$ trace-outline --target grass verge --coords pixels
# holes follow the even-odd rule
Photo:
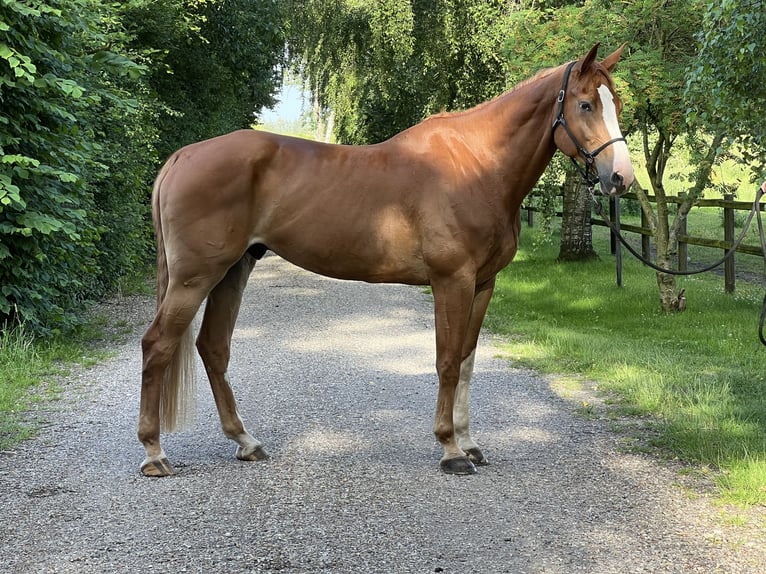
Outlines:
[[[34,424],[28,421],[25,414],[35,402],[54,399],[59,390],[55,382],[58,376],[65,372],[65,365],[77,362],[81,362],[85,359],[83,346],[72,338],[43,341],[36,341],[23,325],[13,325],[0,333],[0,451],[11,448],[20,441],[32,435],[35,429]]]
[[[766,351],[757,340],[757,324],[764,287],[740,281],[735,295],[724,295],[721,277],[709,274],[678,279],[679,286],[686,288],[687,311],[671,316],[661,312],[654,272],[624,254],[624,288],[615,286],[614,259],[603,245],[597,247],[602,260],[585,263],[557,263],[558,246],[532,247],[533,230],[523,229],[519,254],[514,262],[500,274],[486,324],[491,331],[504,336],[503,352],[513,361],[542,372],[576,374],[595,382],[613,401],[613,410],[623,416],[639,415],[652,421],[650,447],[655,451],[714,468],[722,499],[738,503],[766,505]]]
[[[119,320],[97,306],[88,312],[87,323],[64,336],[48,339],[35,338],[23,325],[13,325],[0,332],[0,451],[11,449],[19,442],[34,435],[37,421],[29,413],[35,403],[56,400],[61,389],[58,383],[72,365],[90,366],[109,357],[109,352],[104,350],[124,340],[134,330],[134,325],[125,320]],[[145,277],[128,287],[124,294],[146,294],[147,282]]]

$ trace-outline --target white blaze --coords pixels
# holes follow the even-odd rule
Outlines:
[[[602,118],[607,129],[611,139],[619,138],[623,137],[619,126],[616,107],[612,93],[608,86],[601,84],[598,89],[602,105]],[[622,175],[626,185],[632,183],[634,176],[627,145],[624,141],[619,141],[612,144],[613,152],[613,171]]]

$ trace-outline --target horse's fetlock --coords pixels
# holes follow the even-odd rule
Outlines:
[[[454,426],[443,423],[438,423],[434,428],[434,434],[439,442],[443,444],[454,441],[455,439],[454,430]]]

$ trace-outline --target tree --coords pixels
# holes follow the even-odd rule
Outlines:
[[[704,7],[701,1],[684,2],[634,2],[624,5],[620,16],[626,24],[638,23],[629,28],[630,34],[629,42],[635,47],[624,66],[629,78],[633,117],[641,134],[644,157],[651,187],[654,193],[656,209],[652,207],[647,192],[638,185],[634,187],[651,230],[656,246],[656,262],[661,268],[673,269],[677,256],[678,238],[682,225],[695,201],[701,197],[709,183],[712,166],[721,149],[723,135],[719,133],[698,134],[699,127],[687,121],[686,110],[692,103],[683,96],[687,70],[691,67],[696,52],[695,33],[700,27]],[[666,170],[670,156],[677,148],[680,139],[690,141],[696,167],[682,202],[673,215],[665,188]],[[656,272],[661,308],[667,312],[683,310],[681,295],[677,290],[675,276],[661,272]]]
[[[687,110],[691,123],[698,121],[707,127],[707,131],[725,134],[727,141],[735,142],[743,157],[744,163],[752,165],[753,177],[761,180],[766,169],[766,64],[764,57],[766,53],[766,11],[762,3],[749,0],[719,0],[707,3],[703,12],[702,25],[696,36],[699,47],[686,84],[686,98],[696,103]]]
[[[420,0],[353,1],[349,0],[311,0],[298,3],[290,10],[290,52],[301,68],[321,107],[333,109],[336,139],[344,143],[371,143],[385,139],[438,111],[468,107],[498,94],[506,84],[499,55],[502,42],[497,26],[505,9],[505,2],[497,0],[483,2]]]
[[[280,84],[285,41],[282,4],[276,0],[253,2],[249,0],[134,0],[123,7],[122,23],[130,37],[129,49],[140,54],[149,69],[147,81],[158,103],[155,120],[160,133],[159,155],[163,158],[184,145],[253,125],[257,109],[274,105],[274,95]]]
[[[582,261],[599,258],[593,247],[592,238],[592,227],[590,221],[593,206],[592,197],[583,183],[579,172],[570,165],[566,170],[565,180],[561,188],[563,192],[563,201],[560,246],[558,261]]]

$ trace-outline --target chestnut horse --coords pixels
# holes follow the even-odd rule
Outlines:
[[[606,194],[622,194],[635,178],[617,118],[622,106],[610,76],[623,48],[598,63],[595,45],[583,59],[542,72],[495,99],[466,111],[434,116],[378,145],[344,147],[249,130],[239,131],[188,146],[173,154],[160,171],[153,189],[152,208],[158,247],[157,313],[142,340],[143,362],[138,436],[147,453],[140,470],[147,476],[165,476],[173,472],[160,443],[160,430],[173,430],[191,399],[186,381],[193,373],[191,323],[203,300],[208,300],[196,344],[208,375],[225,435],[239,445],[235,456],[243,460],[260,460],[269,456],[243,425],[227,375],[232,334],[248,275],[266,249],[307,270],[341,279],[431,286],[435,305],[436,365],[439,381],[434,433],[445,450],[439,466],[449,474],[469,474],[488,461],[469,433],[468,401],[476,344],[498,272],[515,257],[520,226],[519,207],[557,150],[582,162],[581,171]]]

